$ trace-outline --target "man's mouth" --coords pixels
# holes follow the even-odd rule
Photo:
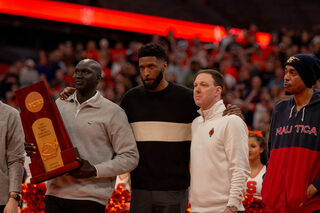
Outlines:
[[[292,85],[288,83],[284,83],[284,87],[286,88],[291,86]]]
[[[146,82],[151,82],[155,80],[153,79],[146,79],[142,81]]]
[[[74,83],[77,85],[79,85],[83,84],[83,81],[79,80],[75,80]]]

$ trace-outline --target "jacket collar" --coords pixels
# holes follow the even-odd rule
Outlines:
[[[203,110],[199,109],[198,112],[202,117],[205,120],[203,121],[208,120],[218,116],[221,116],[223,111],[226,109],[225,104],[224,106],[223,100],[219,100],[218,102],[214,104],[211,108],[207,110]]]

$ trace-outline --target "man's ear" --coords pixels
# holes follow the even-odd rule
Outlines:
[[[220,86],[215,87],[217,88],[217,93],[218,91],[221,95],[222,91],[222,87]]]
[[[102,78],[101,72],[98,76],[97,74],[97,80],[103,79]]]
[[[167,61],[164,61],[162,65],[162,70],[165,71],[167,67]]]

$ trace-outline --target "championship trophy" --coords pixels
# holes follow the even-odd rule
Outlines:
[[[57,107],[49,92],[48,86],[46,81],[42,81],[23,88],[16,91],[17,100],[21,111],[20,115],[25,135],[26,141],[31,142],[37,147],[37,153],[31,156],[30,170],[32,175],[31,182],[32,184],[39,183],[63,174],[67,172],[80,167],[80,163],[75,159],[78,154],[77,149],[73,147],[66,130]]]

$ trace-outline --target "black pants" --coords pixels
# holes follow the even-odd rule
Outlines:
[[[130,213],[185,213],[188,203],[188,190],[172,191],[153,191],[133,189],[132,192],[130,208]]]
[[[5,206],[6,205],[0,205],[0,213],[3,213]]]
[[[75,200],[59,198],[54,196],[46,195],[45,198],[45,213],[105,213],[105,206],[99,203],[93,201],[87,200]]]

